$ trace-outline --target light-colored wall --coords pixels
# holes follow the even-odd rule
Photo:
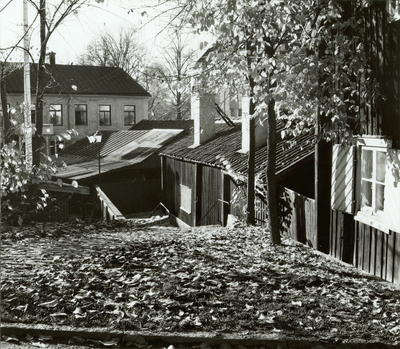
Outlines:
[[[58,134],[74,128],[80,135],[73,136],[73,141],[92,134],[98,130],[120,130],[129,129],[132,125],[124,126],[124,105],[136,105],[136,123],[144,119],[148,119],[148,97],[128,96],[110,96],[76,95],[72,96],[56,95],[46,95],[44,99],[44,118],[43,123],[50,123],[49,108],[51,104],[62,104],[63,126],[54,126],[54,134]],[[88,126],[79,126],[75,125],[75,104],[87,104]],[[111,105],[111,126],[100,126],[99,119],[99,105]],[[23,101],[23,95],[8,94],[8,102],[11,108],[17,108],[16,115],[21,114],[18,119],[23,121],[23,116],[19,108]],[[32,104],[35,104],[35,97],[32,95]]]

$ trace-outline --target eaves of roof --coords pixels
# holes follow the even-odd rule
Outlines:
[[[188,162],[197,163],[219,168],[223,170],[229,169],[235,173],[245,176],[248,168],[248,155],[241,152],[241,127],[237,126],[231,127],[225,126],[217,129],[216,136],[212,139],[194,148],[189,148],[193,143],[193,136],[187,136],[165,148],[160,153],[160,155]],[[276,175],[278,176],[289,168],[297,164],[314,153],[314,135],[309,133],[301,134],[291,139],[281,139],[279,129],[277,135],[276,166]],[[264,146],[256,150],[255,159],[255,172],[263,175],[267,160],[267,147]],[[294,140],[297,142],[293,146],[287,147],[287,140]]]
[[[186,134],[190,133],[193,129],[194,124],[193,120],[142,120],[130,128],[130,130],[140,130],[163,129],[180,129],[184,130]]]

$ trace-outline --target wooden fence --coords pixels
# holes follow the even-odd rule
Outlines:
[[[318,249],[318,244],[316,220],[315,207],[315,200],[307,197],[287,188],[281,186],[278,190],[279,199],[280,221],[281,230],[285,233],[292,239],[308,245],[313,248]]]
[[[95,185],[96,194],[99,201],[100,207],[101,217],[107,220],[112,220],[125,219],[125,217],[112,202],[101,189],[98,185]]]

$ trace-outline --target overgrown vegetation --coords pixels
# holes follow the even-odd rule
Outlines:
[[[273,246],[263,228],[244,227],[230,230],[218,227],[207,227],[184,231],[169,227],[140,228],[99,222],[91,227],[80,224],[47,224],[28,228],[2,229],[2,255],[1,302],[3,322],[39,323],[85,327],[103,327],[132,330],[185,331],[203,331],[253,334],[270,332],[298,336],[316,336],[321,339],[340,340],[344,341],[356,338],[394,342],[400,337],[400,294],[393,285],[318,255],[308,248],[285,239],[282,246]],[[25,259],[15,261],[23,254]]]
[[[26,165],[25,155],[23,151],[19,150],[16,142],[12,142],[1,147],[0,154],[1,184],[1,222],[13,225],[21,225],[29,221],[41,210],[46,206],[49,196],[44,189],[39,189],[37,185],[43,181],[50,180],[52,175],[55,174],[57,169],[55,163],[43,163],[30,169]]]

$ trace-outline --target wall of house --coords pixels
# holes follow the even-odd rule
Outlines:
[[[375,2],[374,6],[366,7],[362,20],[365,30],[365,43],[370,67],[373,72],[373,76],[379,82],[383,97],[378,96],[372,100],[368,100],[362,97],[357,101],[361,111],[359,130],[361,134],[372,136],[387,136],[393,140],[393,148],[400,149],[400,20],[386,25],[387,18],[386,2]],[[394,283],[400,284],[400,233],[393,231],[384,232],[370,225],[361,222],[354,219],[354,214],[350,214],[340,210],[332,209],[331,215],[329,243],[329,251],[331,255],[373,274]]]
[[[201,185],[200,203],[200,220],[196,222],[199,225],[224,225],[224,215],[223,208],[224,210],[223,195],[223,175],[220,169],[203,165],[201,168],[201,178],[198,178],[198,185]]]
[[[162,157],[163,166],[163,197],[162,201],[172,213],[174,215],[185,223],[191,226],[210,225],[226,225],[228,215],[231,211],[231,178],[223,174],[220,169],[200,164],[196,164],[165,157]],[[183,198],[181,196],[182,192],[180,186],[182,184],[191,189],[191,205],[190,214],[186,210],[182,209]]]
[[[63,126],[54,126],[54,134],[60,134],[66,130],[75,129],[79,134],[73,137],[72,142],[92,134],[98,130],[122,130],[131,128],[133,125],[124,125],[124,105],[135,105],[136,113],[136,123],[144,119],[148,119],[148,97],[132,96],[121,96],[67,95],[46,95],[44,99],[44,118],[43,123],[50,123],[49,109],[51,104],[62,104]],[[75,104],[86,104],[87,108],[88,126],[83,126],[75,125]],[[99,105],[111,105],[111,126],[100,126],[99,119]],[[23,114],[19,107],[23,102],[23,95],[7,94],[11,109],[13,106],[17,110],[16,115],[21,122],[23,121]],[[32,104],[35,104],[35,99],[32,95]]]

